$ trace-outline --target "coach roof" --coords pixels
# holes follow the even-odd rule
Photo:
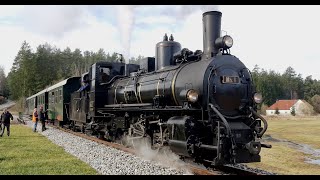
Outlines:
[[[28,100],[40,95],[46,92],[48,92],[58,87],[65,85],[68,81],[68,80],[77,78],[81,78],[79,77],[75,76],[77,77],[71,77],[62,81],[51,86],[47,88],[46,88],[43,90],[27,98],[26,100]]]

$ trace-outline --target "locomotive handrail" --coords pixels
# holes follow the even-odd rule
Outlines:
[[[214,106],[214,104],[213,106],[210,102],[209,105],[213,111],[217,114],[224,123],[227,129],[228,134],[231,138],[231,129],[227,121],[223,116]]]
[[[233,116],[229,116],[223,115],[225,118],[232,119],[246,118],[249,116],[247,115],[243,115]]]
[[[67,110],[67,105],[71,104],[69,103],[64,103],[65,110],[67,117],[68,120],[69,118],[69,114]]]
[[[252,107],[249,107],[249,108],[254,115],[258,117],[263,121],[264,125],[264,127],[261,132],[257,132],[257,137],[260,137],[258,138],[262,137],[262,136],[266,131],[268,127],[268,124],[266,120],[260,115],[256,112],[254,111]]]
[[[107,81],[109,82],[104,83],[100,83],[100,85],[104,85],[109,84],[117,78],[121,78],[126,76],[121,75],[117,75],[113,77],[112,76],[111,80]]]
[[[139,104],[114,104],[106,105],[103,107],[110,108],[116,108],[131,107],[141,107],[148,106],[152,106],[152,103],[141,103]]]
[[[231,128],[230,127],[227,121],[221,113],[215,108],[213,104],[209,103],[209,105],[214,112],[218,115],[225,125],[227,129],[228,134],[231,140],[232,145],[232,149],[234,149],[236,145],[236,144],[232,136]]]

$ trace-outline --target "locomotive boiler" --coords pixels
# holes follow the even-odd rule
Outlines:
[[[259,140],[267,129],[267,121],[257,113],[257,104],[262,103],[262,95],[256,92],[250,72],[240,60],[229,52],[234,40],[228,35],[220,37],[222,13],[217,11],[203,12],[203,51],[199,50],[192,51],[186,48],[182,48],[180,43],[176,42],[173,37],[165,35],[162,41],[156,44],[155,58],[147,57],[140,62],[140,66],[133,64],[101,62],[94,64],[89,71],[81,77],[87,88],[76,92],[71,95],[69,125],[74,129],[79,129],[89,134],[104,138],[110,141],[115,141],[123,139],[132,140],[147,138],[153,148],[160,148],[168,145],[172,151],[180,156],[192,158],[198,162],[214,165],[233,163],[242,163],[257,162],[261,160],[259,154],[262,146],[270,149],[270,145],[260,143]]]

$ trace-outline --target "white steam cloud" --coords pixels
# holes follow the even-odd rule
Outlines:
[[[183,174],[187,175],[191,175],[193,174],[189,168],[187,167],[186,163],[181,160],[180,160],[179,156],[172,152],[169,148],[170,147],[163,147],[159,150],[155,150],[151,149],[150,140],[151,139],[145,138],[132,140],[128,140],[127,137],[123,139],[126,145],[133,147],[137,155],[142,158],[150,161],[157,162],[162,165],[165,166],[181,171]]]
[[[123,56],[125,59],[126,63],[129,63],[130,51],[131,36],[133,31],[133,27],[135,18],[134,10],[136,6],[130,5],[122,5],[120,6],[116,6],[117,8],[117,17],[118,23],[117,23],[120,33],[121,44],[123,49]]]
[[[130,54],[131,38],[135,21],[135,11],[138,6],[130,5],[123,5],[119,6],[116,6],[117,12],[117,21],[118,29],[120,33],[121,44],[122,48],[122,54],[126,61],[126,63],[129,63]],[[168,16],[171,18],[176,19],[176,23],[177,22],[181,21],[183,17],[184,18],[193,13],[196,11],[201,10],[202,12],[211,11],[219,11],[219,9],[218,5],[182,5],[178,6],[164,6],[164,9],[161,14]]]

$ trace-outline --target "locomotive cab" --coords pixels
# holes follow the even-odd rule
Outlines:
[[[103,108],[105,104],[108,104],[108,89],[116,79],[123,77],[128,73],[134,72],[139,69],[139,65],[131,64],[127,64],[120,62],[111,63],[109,62],[97,62],[92,65],[88,72],[84,73],[82,76],[82,87],[77,91],[72,93],[71,98],[70,114],[71,126],[76,129],[80,129],[83,131],[85,131],[87,124],[93,125],[91,124],[103,119],[103,116],[97,114],[98,109]]]

